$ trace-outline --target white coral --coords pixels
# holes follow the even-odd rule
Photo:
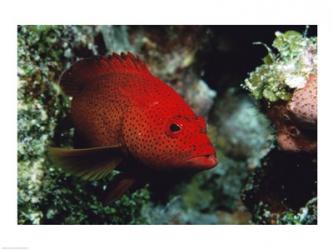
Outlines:
[[[305,77],[301,75],[296,75],[290,74],[292,75],[287,75],[286,79],[285,80],[285,84],[291,88],[303,88],[305,85],[307,81],[306,77]]]

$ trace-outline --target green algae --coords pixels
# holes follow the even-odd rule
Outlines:
[[[271,211],[269,205],[263,202],[259,202],[254,208],[255,212],[254,211],[252,222],[256,224],[267,224],[290,225],[313,225],[317,224],[317,198],[315,197],[309,200],[306,204],[297,211],[290,210],[279,213],[275,213]]]
[[[272,45],[272,49],[263,44],[268,50],[268,54],[263,60],[263,64],[257,67],[254,71],[250,73],[248,77],[245,81],[244,87],[249,90],[254,97],[259,100],[264,99],[270,102],[275,102],[280,100],[284,101],[288,101],[291,97],[293,89],[303,87],[309,74],[317,72],[317,41],[316,37],[306,37],[295,31],[288,31],[283,33],[279,32],[275,33],[275,38]],[[263,43],[255,43],[259,45]]]

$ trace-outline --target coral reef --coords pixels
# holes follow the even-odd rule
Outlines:
[[[165,202],[151,203],[146,206],[143,211],[143,215],[150,224],[248,224],[252,215],[247,210],[240,199],[240,195],[249,173],[246,164],[240,161],[235,161],[219,154],[219,158],[224,160],[222,164],[212,170],[200,173],[186,178],[168,193],[169,195]]]
[[[253,71],[245,81],[245,88],[249,90],[254,97],[259,100],[262,99],[268,115],[275,125],[277,130],[277,141],[281,149],[294,152],[301,151],[311,152],[316,150],[317,100],[317,42],[316,37],[309,38],[295,31],[288,31],[284,33],[276,32],[276,36],[272,46],[278,51],[275,53],[265,44],[269,54],[263,59],[264,63]]]
[[[221,147],[221,150],[230,157],[241,160],[245,160],[250,168],[254,168],[260,166],[260,161],[274,146],[274,140],[273,129],[270,122],[263,113],[259,111],[255,103],[248,97],[242,94],[239,94],[234,88],[230,88],[216,104],[214,108],[213,120],[218,130],[217,145]]]
[[[243,60],[244,56],[252,46],[250,40],[258,35],[251,32],[267,28],[263,27],[242,28],[249,44],[246,50],[240,40],[233,37],[242,27],[204,26],[18,26],[18,224],[250,224],[317,224],[316,113],[316,68],[317,60],[316,37],[307,37],[295,31],[277,32],[271,49],[266,45],[268,52],[263,64],[250,73],[244,85],[250,92],[250,97],[239,85],[251,66],[259,64],[260,56],[250,51],[251,57],[259,57],[247,66],[250,59]],[[52,165],[46,154],[48,145],[72,146],[74,130],[68,115],[71,100],[60,89],[57,82],[62,71],[79,59],[96,55],[103,55],[123,51],[130,51],[139,55],[147,64],[152,72],[181,94],[198,115],[203,115],[208,121],[208,132],[217,150],[219,165],[211,170],[194,174],[162,174],[153,182],[107,206],[101,202],[113,176],[106,177],[98,181],[86,182],[69,175]],[[281,149],[275,147],[275,138]],[[232,71],[229,75],[225,71]]]
[[[317,186],[317,157],[316,153],[317,145],[317,83],[316,76],[317,60],[316,37],[308,38],[293,30],[283,33],[278,32],[272,46],[277,50],[279,54],[274,54],[266,44],[269,52],[264,59],[264,64],[256,68],[245,81],[245,86],[256,99],[261,99],[261,105],[268,118],[273,122],[276,130],[276,140],[280,149],[274,149],[262,161],[263,167],[255,171],[250,177],[243,194],[243,200],[246,205],[253,215],[252,222],[263,224],[317,224],[317,210],[316,204]]]
[[[287,108],[290,112],[300,123],[307,124],[313,127],[317,124],[317,79],[316,75],[311,74],[308,78],[307,82],[303,88],[296,89],[292,96],[291,100],[288,102],[288,106]]]
[[[317,195],[317,182],[316,155],[305,153],[292,154],[292,153],[276,150],[272,150],[262,161],[263,167],[255,170],[251,175],[245,187],[243,194],[243,200],[248,209],[253,213],[253,222],[262,224],[276,224],[275,218],[282,218],[286,213],[293,214],[297,214],[311,200]],[[312,217],[316,217],[315,212]],[[267,216],[263,216],[265,213]]]
[[[18,96],[18,224],[25,224],[133,224],[146,222],[140,216],[142,207],[149,198],[149,194],[145,188],[116,202],[113,207],[105,207],[101,200],[101,195],[109,180],[103,180],[97,184],[93,182],[84,182],[67,175],[52,166],[46,155],[47,147],[54,142],[60,145],[71,145],[73,133],[65,118],[68,112],[70,101],[61,91],[57,83],[58,78],[63,69],[76,60],[81,57],[96,55],[99,51],[95,41],[98,27],[90,26],[19,26],[18,31],[18,75],[19,79]]]
[[[256,99],[264,99],[270,102],[275,102],[279,100],[285,101],[290,100],[293,89],[298,89],[304,87],[310,74],[315,73],[316,75],[317,65],[317,42],[316,37],[308,38],[295,31],[288,31],[284,33],[276,32],[276,37],[272,44],[273,48],[277,50],[276,54],[265,44],[269,54],[263,59],[264,64],[256,68],[245,81],[245,86]]]
[[[256,206],[253,222],[257,224],[284,224],[282,225],[290,224],[294,225],[297,224],[301,224],[310,225],[317,224],[317,198],[313,198],[303,207],[296,211],[288,211],[280,213],[275,213],[270,210],[268,205],[260,201]]]
[[[293,152],[302,152],[300,151],[309,152],[314,152],[317,147],[317,141],[316,124],[311,127],[305,126],[309,123],[296,122],[292,117],[292,113],[288,109],[285,103],[279,103],[281,104],[276,104],[267,109],[267,115],[272,121],[275,125],[276,129],[276,139],[278,144],[281,149],[286,151]]]
[[[52,166],[46,155],[47,147],[52,144],[59,145],[72,145],[73,133],[71,122],[67,119],[70,99],[63,94],[57,83],[58,77],[63,70],[78,59],[95,55],[116,52],[141,50],[146,44],[146,38],[139,36],[140,29],[136,35],[133,31],[131,35],[141,39],[144,43],[136,42],[133,47],[129,42],[130,37],[126,26],[20,26],[18,30],[18,53],[19,57],[18,68],[19,75],[18,104],[18,204],[19,209],[18,220],[20,224],[113,224],[146,223],[141,211],[142,206],[149,204],[149,193],[145,187],[131,195],[125,196],[110,207],[106,207],[101,202],[102,194],[112,176],[97,182],[84,182],[67,175]],[[193,71],[188,77],[187,83],[192,84],[193,79],[195,92],[187,90],[187,86],[182,88],[192,99],[193,93],[199,92],[193,105],[197,108],[202,99],[206,98],[207,104],[202,112],[206,114],[212,104],[212,99],[215,95]],[[192,63],[187,57],[186,62],[182,61],[183,57],[174,52],[169,57],[170,61],[161,60],[162,56],[157,51],[154,55],[161,64],[176,67],[160,74],[173,75],[178,68],[185,68]],[[147,59],[156,69],[157,61]],[[182,78],[184,71],[177,78]],[[208,99],[205,93],[209,93]],[[173,60],[178,62],[173,64]]]

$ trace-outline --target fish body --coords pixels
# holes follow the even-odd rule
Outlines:
[[[65,93],[72,97],[71,117],[74,125],[76,137],[81,138],[83,142],[78,149],[71,149],[71,152],[77,152],[76,157],[81,157],[81,162],[87,152],[92,149],[96,155],[97,159],[99,153],[103,152],[103,156],[107,156],[106,149],[118,152],[110,155],[110,159],[113,163],[110,171],[122,162],[126,165],[126,158],[131,158],[138,162],[137,166],[146,166],[155,170],[172,169],[208,169],[216,166],[217,162],[214,149],[206,133],[206,123],[203,117],[198,117],[180,96],[170,87],[158,78],[152,75],[144,63],[129,52],[128,54],[114,55],[106,57],[99,57],[81,60],[63,73],[60,79],[60,84]],[[64,154],[65,149],[54,149],[52,156],[62,165],[76,165],[75,157],[71,157],[71,153]],[[81,176],[85,176],[91,168],[87,165],[80,173],[80,165],[73,168],[69,167],[75,173],[79,172]]]

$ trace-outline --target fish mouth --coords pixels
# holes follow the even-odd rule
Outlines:
[[[218,161],[215,153],[208,153],[210,154],[205,154],[198,156],[192,157],[186,161],[186,165],[189,167],[191,167],[201,169],[209,169],[214,167],[217,165]]]

